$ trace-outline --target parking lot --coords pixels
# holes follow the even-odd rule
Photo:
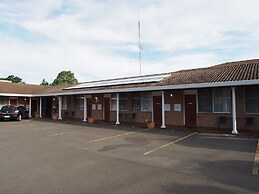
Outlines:
[[[24,120],[20,122],[0,122],[0,193],[107,193],[157,193],[259,193],[259,174],[258,169],[259,147],[258,138],[218,134],[202,133],[190,131],[184,131],[169,129],[148,129],[144,128],[98,124],[91,125],[87,124],[75,124],[71,123],[33,120]]]

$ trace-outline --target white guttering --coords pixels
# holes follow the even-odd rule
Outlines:
[[[33,97],[56,96],[73,95],[92,94],[109,93],[128,92],[147,91],[155,91],[164,90],[183,89],[194,89],[198,88],[217,87],[230,87],[237,86],[254,85],[259,84],[259,80],[248,80],[244,81],[239,81],[219,82],[208,83],[190,84],[178,85],[158,86],[145,87],[131,88],[127,88],[113,89],[95,90],[91,90],[87,91],[87,89],[84,91],[79,91],[69,92],[65,91],[65,92],[54,93],[44,94],[40,94],[32,95]]]
[[[15,97],[33,97],[33,95],[31,94],[23,94],[9,93],[0,93],[0,96],[6,96],[10,97],[8,96]],[[41,96],[40,94],[39,96]]]

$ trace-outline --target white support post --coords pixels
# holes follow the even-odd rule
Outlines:
[[[161,128],[166,128],[165,123],[165,114],[164,105],[165,107],[164,98],[164,91],[161,91],[162,95],[162,123]]]
[[[62,112],[61,109],[62,111],[62,96],[60,96],[58,98],[59,104],[59,108],[58,112],[59,110],[58,115],[58,120],[62,120],[62,114],[61,116]]]
[[[87,122],[87,97],[88,96],[84,95],[84,117],[83,122]]]
[[[151,105],[152,115],[152,122],[154,122],[154,105],[153,107],[154,100],[153,95],[151,95],[152,101]]]
[[[236,113],[236,98],[235,89],[237,88],[233,87],[231,88],[232,92],[232,126],[233,124],[232,128],[233,126],[232,134],[238,134],[237,128]]]
[[[31,108],[32,110],[32,105],[31,96],[29,99],[29,115],[30,119],[32,116],[31,112],[32,114]]]
[[[42,118],[42,97],[40,97],[39,111],[39,117]]]
[[[119,93],[117,93],[117,110],[116,108],[117,112],[117,116],[116,125],[119,125],[120,124],[119,119]]]

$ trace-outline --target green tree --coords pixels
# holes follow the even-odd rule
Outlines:
[[[49,82],[46,81],[45,78],[41,81],[40,85],[50,85]]]
[[[23,79],[17,76],[11,75],[7,76],[9,77],[4,78],[0,78],[2,80],[7,80],[12,82],[13,83],[24,83],[22,84],[26,83],[22,80]]]
[[[70,84],[74,84],[78,83],[78,81],[75,77],[74,73],[73,73],[70,71],[63,71],[59,73],[56,78],[53,82],[52,84],[53,86],[57,85]]]

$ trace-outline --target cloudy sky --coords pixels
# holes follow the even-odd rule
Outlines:
[[[48,82],[52,82],[59,72],[63,70],[71,70],[80,82],[101,79],[139,75],[138,44],[138,20],[141,19],[142,65],[142,74],[159,73],[208,66],[224,62],[259,58],[259,14],[258,10],[259,0],[219,0],[215,1],[207,0],[36,0],[0,0],[0,77],[6,77],[12,74],[19,76],[27,83],[39,84],[44,77]]]

